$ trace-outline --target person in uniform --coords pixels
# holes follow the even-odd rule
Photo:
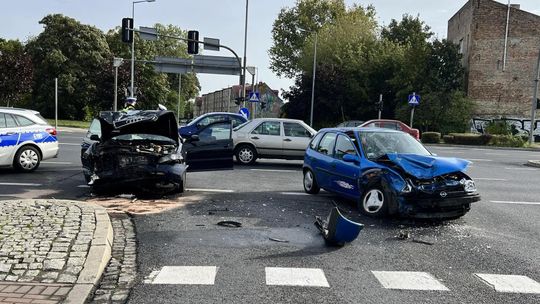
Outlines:
[[[136,98],[134,97],[127,97],[125,103],[124,102],[124,107],[122,110],[122,112],[127,112],[133,110],[135,110],[136,100]]]

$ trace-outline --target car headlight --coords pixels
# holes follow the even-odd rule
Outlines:
[[[184,159],[183,158],[180,154],[171,154],[164,156],[160,158],[159,157],[158,163],[162,163],[175,162],[180,162]]]
[[[473,192],[477,191],[477,189],[474,181],[472,180],[466,180],[464,183],[464,190],[467,192]]]
[[[407,181],[406,179],[405,184],[405,185],[401,191],[403,193],[410,193],[412,191],[412,187],[408,179]]]

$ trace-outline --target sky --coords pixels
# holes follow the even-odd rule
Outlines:
[[[156,0],[156,2],[135,4],[135,26],[151,26],[156,23],[172,24],[187,30],[198,30],[200,37],[218,38],[222,44],[233,48],[239,56],[243,57],[245,10],[246,0],[199,0],[193,1],[171,0]],[[47,14],[60,13],[105,31],[120,25],[122,17],[131,17],[132,0],[0,0],[0,38],[26,40],[30,37],[39,35],[43,28],[38,22]],[[271,32],[273,23],[282,7],[293,7],[296,0],[249,0],[248,34],[247,45],[247,64],[258,68],[258,79],[267,83],[274,89],[288,89],[293,83],[292,79],[280,78],[273,74],[269,68],[268,50],[272,44]],[[348,5],[359,4],[364,6],[371,4],[375,7],[380,25],[386,25],[393,19],[401,19],[403,14],[417,15],[429,25],[438,38],[446,38],[447,21],[468,0],[345,0]],[[202,94],[225,88],[238,82],[238,76],[199,74]],[[540,0],[514,0],[511,2],[521,4],[521,9],[540,15]],[[205,55],[232,56],[226,51],[204,51]],[[499,0],[504,4],[508,1]],[[246,82],[251,82],[249,76]]]

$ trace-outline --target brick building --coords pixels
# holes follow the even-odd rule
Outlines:
[[[469,0],[448,22],[448,40],[458,44],[463,55],[463,65],[466,71],[466,86],[467,94],[476,103],[476,114],[483,116],[529,117],[533,92],[533,83],[540,44],[540,16],[521,10],[519,5],[514,4],[509,7],[505,4],[490,0]],[[505,41],[506,41],[506,65],[504,66]],[[507,21],[508,19],[508,35],[506,40]]]
[[[210,112],[230,112],[237,113],[240,107],[234,103],[235,99],[240,96],[242,88],[239,84],[233,86],[197,97],[195,101],[194,116],[198,116]],[[273,90],[266,84],[261,82],[256,86],[256,90],[260,93],[260,100],[266,104],[265,110],[260,108],[260,103],[246,102],[246,106],[252,114],[256,105],[257,107],[256,111],[257,115],[257,118],[264,117],[279,117],[281,107],[284,101],[280,98],[277,90]],[[251,92],[252,86],[248,84],[246,86],[246,96]]]

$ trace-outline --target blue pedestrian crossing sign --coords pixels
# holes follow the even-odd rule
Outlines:
[[[260,97],[258,92],[250,92],[248,100],[250,102],[258,102],[260,101]]]
[[[247,119],[249,119],[250,113],[248,109],[246,108],[241,108],[238,113],[243,116]]]
[[[418,106],[420,102],[421,98],[420,95],[416,95],[415,93],[408,95],[408,104],[412,106]]]

